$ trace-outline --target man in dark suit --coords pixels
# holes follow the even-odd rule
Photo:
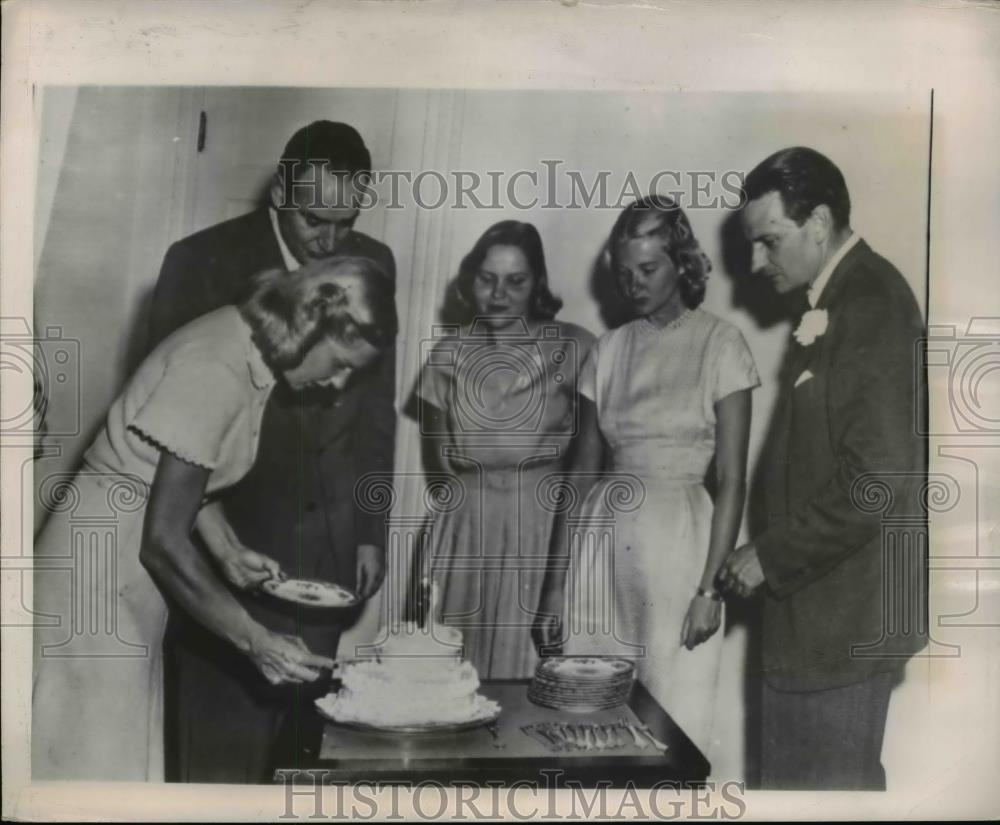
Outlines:
[[[299,608],[253,592],[253,586],[269,576],[264,562],[274,560],[288,576],[334,581],[368,598],[377,590],[385,573],[383,520],[357,507],[353,489],[364,474],[392,472],[395,434],[395,357],[386,357],[374,373],[362,376],[342,392],[318,390],[307,396],[276,388],[264,413],[256,462],[247,477],[201,511],[197,526],[202,539],[227,548],[227,574],[251,589],[240,597],[249,612],[268,628],[300,637],[313,652],[335,656],[341,629],[356,618],[356,611]],[[372,258],[394,280],[394,257],[387,246],[353,229],[363,177],[371,168],[370,155],[359,133],[347,124],[319,121],[300,129],[287,144],[269,189],[269,206],[199,232],[174,244],[167,252],[154,293],[150,326],[150,346],[194,318],[244,297],[256,272],[275,268],[291,270],[308,261],[342,254]],[[176,612],[168,636],[168,667],[174,700],[168,715],[168,758],[175,780],[194,782],[255,782],[265,780],[278,731],[290,710],[322,685],[295,689],[270,686],[244,658]]]
[[[887,573],[881,514],[868,498],[873,490],[886,495],[894,512],[921,521],[923,512],[919,498],[925,476],[926,449],[915,428],[919,374],[914,362],[924,325],[915,298],[901,274],[851,230],[849,192],[838,168],[820,153],[802,147],[783,150],[765,160],[745,178],[743,224],[753,248],[753,271],[768,278],[776,292],[807,291],[809,307],[795,331],[778,394],[770,438],[763,454],[766,527],[752,542],[734,551],[720,573],[721,584],[740,595],[763,589],[763,679],[761,783],[769,789],[885,789],[880,756],[890,695],[906,661],[926,644],[924,547],[920,542],[906,561],[915,574],[902,581]],[[890,614],[902,604],[911,605],[912,626],[896,626]]]

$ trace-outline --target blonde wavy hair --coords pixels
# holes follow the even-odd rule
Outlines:
[[[377,263],[365,257],[339,256],[320,261],[310,262],[292,273],[279,269],[266,270],[254,277],[251,295],[238,307],[242,316],[251,327],[253,339],[268,364],[273,368],[285,370],[298,366],[310,350],[323,338],[330,337],[350,343],[363,339],[380,351],[392,345],[399,329],[394,300],[394,284]],[[350,312],[350,302],[345,290],[335,279],[345,273],[357,276],[362,285],[361,301],[372,317],[372,323],[360,323]]]
[[[712,269],[712,264],[702,250],[682,209],[674,200],[666,196],[653,194],[634,202],[624,209],[616,221],[603,254],[605,265],[613,271],[620,245],[627,241],[643,237],[655,237],[662,241],[665,250],[680,276],[681,295],[687,307],[694,308],[701,304],[705,295],[708,276]]]

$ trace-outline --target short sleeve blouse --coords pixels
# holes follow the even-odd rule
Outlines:
[[[235,483],[249,471],[255,457],[264,407],[276,380],[250,338],[250,329],[234,307],[226,307],[192,322],[162,342],[141,365],[109,412],[106,425],[84,458],[92,469],[137,475],[150,484],[162,451],[211,471],[207,489],[209,493]]]
[[[614,453],[615,467],[658,470],[668,467],[683,477],[702,477],[715,449],[716,403],[728,395],[760,385],[752,355],[739,329],[703,310],[691,310],[666,328],[657,328],[642,318],[611,331],[599,338],[581,372],[580,392],[595,403],[600,430]]]
[[[759,387],[760,381],[753,357],[742,334],[736,327],[720,323],[713,346],[712,362],[714,367],[712,379],[713,401],[716,402],[735,392]]]
[[[596,395],[597,365],[599,357],[599,348],[601,339],[598,339],[591,348],[581,367],[578,382],[578,392],[584,397],[591,401],[595,401]]]

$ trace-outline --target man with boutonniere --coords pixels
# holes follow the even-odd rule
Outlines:
[[[894,266],[871,249],[850,227],[850,199],[842,173],[829,159],[812,149],[797,147],[780,151],[760,163],[745,179],[742,221],[752,248],[752,271],[767,278],[778,294],[805,291],[809,307],[793,331],[770,432],[762,457],[765,529],[730,555],[719,573],[720,584],[735,596],[763,593],[761,783],[767,789],[885,790],[885,775],[880,759],[889,700],[906,660],[926,645],[926,577],[921,574],[903,580],[886,573],[882,532],[883,508],[873,507],[864,492],[877,484],[892,512],[925,524],[920,498],[926,475],[926,450],[915,425],[922,371],[916,363],[917,344],[924,334],[920,311],[910,287]],[[899,604],[912,605],[913,626],[902,629],[889,620]],[[913,569],[924,571],[924,547],[914,548]]]

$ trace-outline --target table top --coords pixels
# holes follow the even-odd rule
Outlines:
[[[313,736],[301,736],[299,751],[282,762],[274,777],[279,781],[338,782],[412,782],[432,779],[443,782],[499,780],[505,782],[546,780],[546,772],[558,772],[563,782],[574,780],[590,786],[599,781],[618,788],[630,782],[636,787],[649,786],[664,780],[700,784],[710,772],[706,758],[641,685],[636,681],[627,707],[589,713],[577,713],[539,707],[527,699],[528,680],[486,680],[480,692],[499,702],[502,711],[495,725],[460,732],[408,735],[361,731],[327,722],[316,713]],[[522,731],[522,726],[546,722],[577,724],[612,724],[624,717],[633,724],[645,724],[668,748],[662,753],[654,747],[640,748],[631,742],[613,750],[553,750]]]

